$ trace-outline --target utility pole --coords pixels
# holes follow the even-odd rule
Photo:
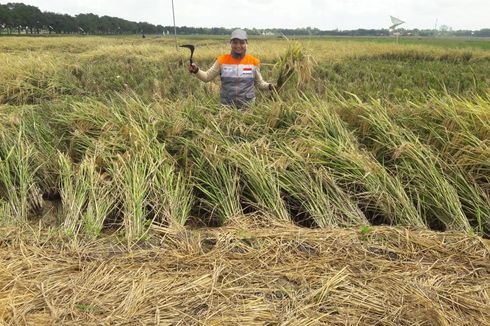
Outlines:
[[[174,1],[172,0],[172,9],[173,17],[174,31],[175,45],[177,51],[178,49],[177,38],[176,29],[175,16],[174,5]]]

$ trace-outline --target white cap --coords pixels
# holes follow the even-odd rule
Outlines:
[[[247,40],[247,34],[245,30],[239,29],[235,29],[231,34],[230,40],[235,39],[243,40]]]

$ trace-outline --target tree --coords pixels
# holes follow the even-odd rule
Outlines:
[[[38,31],[42,26],[44,19],[44,17],[42,13],[37,7],[23,4],[24,3],[8,3],[6,6],[10,14],[11,22],[12,25],[17,27],[20,34],[20,27],[29,28],[31,34],[33,33],[33,29],[36,28]]]

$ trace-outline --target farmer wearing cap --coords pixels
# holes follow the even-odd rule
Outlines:
[[[219,56],[210,69],[206,71],[201,71],[196,64],[192,63],[189,67],[189,71],[202,81],[209,82],[219,75],[221,76],[221,83],[220,98],[222,104],[235,106],[240,109],[242,109],[253,103],[255,99],[255,93],[254,84],[261,90],[273,90],[273,85],[264,81],[259,70],[260,60],[246,53],[247,45],[247,32],[241,29],[237,29],[232,32],[230,39],[231,53]]]

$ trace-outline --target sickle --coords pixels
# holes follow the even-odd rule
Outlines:
[[[185,45],[181,45],[180,47],[187,48],[191,51],[190,60],[190,64],[194,63],[192,59],[195,48],[194,45],[186,44]]]

